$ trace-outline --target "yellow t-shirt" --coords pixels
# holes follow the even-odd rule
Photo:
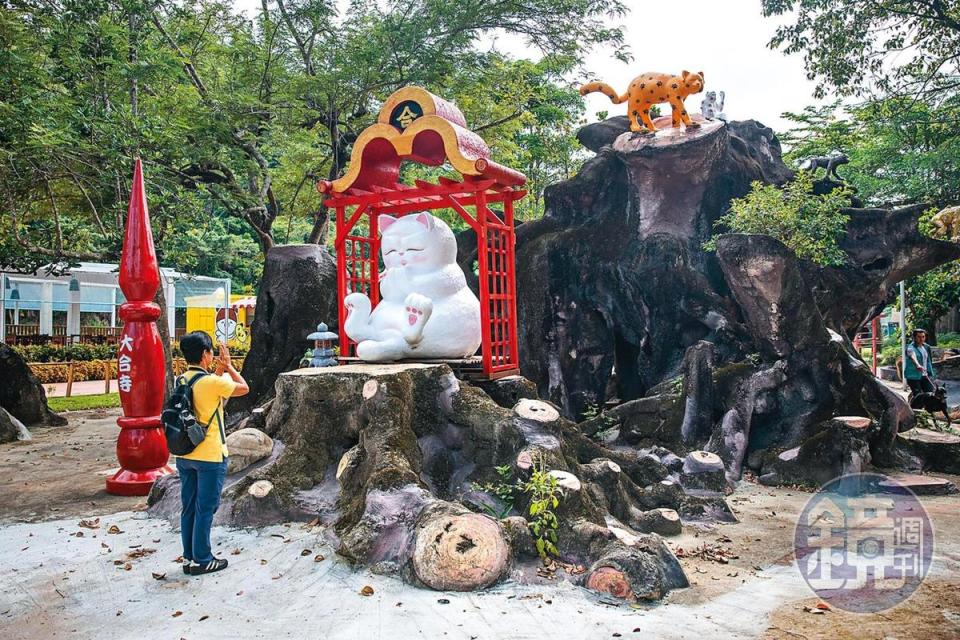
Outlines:
[[[229,454],[224,439],[225,433],[222,429],[224,424],[223,400],[231,396],[237,384],[225,374],[220,376],[210,374],[197,381],[192,388],[194,413],[198,422],[207,426],[205,439],[189,454],[179,457],[192,460],[214,462],[222,462]],[[203,372],[200,368],[190,367],[183,375],[188,382]]]

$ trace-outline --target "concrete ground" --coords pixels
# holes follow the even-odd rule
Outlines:
[[[524,586],[510,580],[486,592],[462,594],[428,591],[352,567],[323,543],[321,529],[293,523],[260,530],[214,530],[216,549],[232,566],[218,574],[189,579],[179,571],[179,536],[167,522],[146,517],[141,499],[106,496],[102,481],[113,464],[116,412],[77,412],[66,428],[34,430],[34,441],[0,446],[0,638],[145,638],[356,638],[521,639],[652,638],[960,638],[960,496],[921,498],[936,531],[934,566],[918,592],[899,606],[877,614],[856,615],[834,610],[818,615],[803,610],[819,602],[799,575],[793,556],[794,522],[810,494],[792,489],[772,489],[743,481],[729,500],[741,522],[704,529],[689,528],[668,543],[680,557],[706,543],[727,550],[727,564],[695,557],[680,558],[692,585],[653,605],[630,605],[603,598],[562,581]],[[373,595],[360,595],[365,585],[373,588]]]

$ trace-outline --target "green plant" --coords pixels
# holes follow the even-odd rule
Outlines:
[[[937,347],[944,348],[960,348],[960,333],[952,332],[945,333],[942,333],[937,335]]]
[[[549,555],[558,555],[557,547],[559,522],[555,511],[559,505],[561,495],[557,479],[547,470],[542,456],[538,456],[529,479],[524,482],[513,479],[513,472],[509,465],[495,467],[498,478],[497,482],[480,484],[474,483],[473,488],[496,495],[506,505],[499,512],[484,504],[483,509],[490,515],[499,519],[506,517],[514,507],[518,494],[522,493],[529,496],[528,513],[528,525],[533,535],[537,551],[542,560],[546,560]]]
[[[530,499],[528,510],[528,525],[533,535],[536,548],[542,560],[546,560],[548,555],[558,555],[557,547],[559,522],[555,510],[559,505],[559,489],[557,479],[546,470],[544,461],[541,456],[535,464],[533,473],[528,481],[523,484],[522,490],[529,495]]]
[[[590,436],[596,439],[602,439],[603,436],[619,426],[617,419],[607,414],[600,409],[598,405],[590,404],[584,410],[583,415],[585,421],[591,421],[598,418],[601,426]]]
[[[957,430],[944,420],[938,420],[936,416],[924,410],[917,409],[914,413],[917,427],[955,435],[960,435]]]
[[[487,505],[483,505],[483,509],[490,515],[498,519],[502,519],[506,517],[513,508],[516,497],[516,493],[519,488],[518,483],[514,482],[512,476],[512,468],[508,465],[496,466],[495,470],[499,478],[498,482],[481,484],[476,483],[472,484],[475,489],[487,492],[496,496],[504,503],[504,507],[499,511]]]
[[[117,354],[116,345],[107,345],[78,344],[65,346],[49,345],[14,345],[12,349],[28,362],[57,362],[102,360],[115,359]]]
[[[845,232],[849,216],[841,212],[843,207],[849,206],[851,192],[846,188],[838,188],[826,194],[818,195],[813,194],[813,178],[809,172],[802,171],[782,188],[757,181],[752,184],[751,190],[745,197],[732,200],[729,211],[718,219],[714,226],[736,233],[769,235],[781,241],[800,258],[824,265],[841,265],[847,256],[839,246],[839,239]],[[703,245],[705,249],[716,250],[716,236]]]

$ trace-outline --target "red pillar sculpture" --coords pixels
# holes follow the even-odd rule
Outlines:
[[[133,181],[119,275],[119,285],[127,300],[118,310],[124,326],[118,351],[118,386],[124,416],[117,421],[121,430],[117,442],[117,455],[121,468],[106,481],[107,492],[116,495],[135,496],[148,494],[153,483],[157,478],[172,472],[167,464],[169,455],[160,420],[164,397],[165,369],[162,343],[156,324],[162,309],[152,301],[160,284],[158,264],[154,247],[143,183],[141,162],[138,158],[135,163]]]

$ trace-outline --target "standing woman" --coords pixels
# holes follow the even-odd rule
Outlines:
[[[925,344],[926,338],[925,330],[918,328],[913,331],[913,342],[906,347],[906,358],[904,368],[904,376],[911,390],[912,395],[915,396],[920,393],[931,393],[935,390],[932,380],[936,375],[932,366],[932,354],[929,346]]]

